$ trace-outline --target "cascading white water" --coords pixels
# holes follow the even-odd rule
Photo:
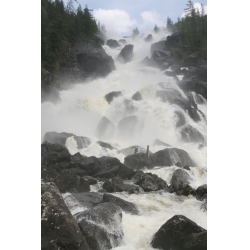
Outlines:
[[[94,80],[88,83],[78,84],[69,89],[60,92],[61,103],[57,104],[47,103],[42,103],[42,137],[47,131],[66,132],[74,133],[79,136],[86,136],[92,140],[91,144],[86,148],[78,150],[76,141],[73,136],[67,139],[66,146],[72,154],[79,152],[84,155],[99,157],[105,155],[113,156],[123,162],[127,152],[122,149],[135,145],[143,147],[150,146],[150,151],[153,153],[165,148],[165,146],[153,146],[154,140],[159,139],[174,147],[186,150],[196,164],[188,173],[192,176],[190,185],[194,188],[207,183],[207,150],[206,146],[200,149],[196,143],[184,143],[181,139],[180,133],[174,124],[174,111],[179,110],[184,114],[187,123],[197,129],[206,137],[206,120],[201,116],[201,121],[196,123],[178,106],[163,102],[158,98],[154,98],[160,82],[179,91],[185,97],[183,91],[179,88],[174,79],[163,74],[157,69],[146,67],[138,62],[150,55],[150,44],[143,41],[134,41],[127,39],[129,43],[134,44],[134,58],[132,62],[125,64],[119,64],[116,59],[120,49],[110,49],[107,45],[103,46],[105,50],[115,61],[116,69],[106,77]],[[163,192],[151,192],[153,193],[137,194],[118,193],[114,195],[137,205],[140,211],[140,215],[131,215],[124,212],[122,222],[124,233],[124,237],[119,247],[113,248],[117,250],[152,249],[150,242],[154,233],[169,219],[174,215],[181,214],[186,216],[204,228],[206,228],[206,219],[207,213],[200,209],[202,202],[190,197],[179,196]],[[116,130],[116,136],[107,142],[112,144],[115,149],[105,149],[96,143],[95,129],[102,116],[106,115],[116,126],[122,118],[135,114],[144,125],[136,136],[120,139]],[[149,171],[159,176],[169,183],[176,166],[156,168]],[[72,214],[86,209],[77,202],[70,193],[62,194]],[[128,109],[123,102],[127,99],[131,100],[132,95],[138,91],[142,94],[142,101],[132,101],[133,109]],[[122,91],[123,95],[114,99],[109,105],[105,99],[105,95],[112,91]],[[206,103],[197,107],[206,115]],[[96,187],[92,185],[92,191],[97,191]]]

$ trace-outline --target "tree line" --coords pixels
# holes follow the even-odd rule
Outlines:
[[[77,3],[77,0],[69,0],[66,6],[62,0],[41,0],[41,59],[42,67],[51,72],[56,72],[56,63],[62,55],[61,50],[61,41],[75,42],[80,41],[84,41],[88,44],[90,39],[91,39],[99,32],[105,32],[105,26],[96,21],[87,5],[83,10],[79,3],[78,9],[74,9],[74,3]]]

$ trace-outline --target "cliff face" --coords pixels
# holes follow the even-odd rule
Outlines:
[[[58,69],[56,74],[53,74],[45,70],[42,70],[41,77],[41,97],[42,101],[52,101],[55,103],[60,101],[59,95],[58,91],[66,88],[69,84],[81,82],[85,81],[87,78],[92,77],[94,78],[99,77],[104,77],[108,75],[111,71],[115,70],[115,66],[114,61],[111,56],[109,56],[101,46],[104,42],[98,37],[95,37],[87,47],[87,44],[83,42],[74,43],[72,44],[68,42],[64,41],[61,42],[61,51],[63,56],[59,62],[58,60]]]

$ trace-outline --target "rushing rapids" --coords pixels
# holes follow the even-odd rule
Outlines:
[[[183,98],[187,98],[186,94],[178,87],[176,78],[165,76],[160,70],[146,66],[140,63],[146,56],[150,56],[150,47],[152,43],[147,43],[143,41],[135,41],[127,39],[129,43],[134,45],[133,56],[133,61],[123,64],[116,60],[121,48],[112,49],[106,45],[102,46],[105,50],[115,61],[116,70],[112,72],[106,77],[93,80],[87,83],[77,84],[68,89],[60,92],[61,103],[55,104],[47,102],[42,104],[42,141],[45,133],[51,131],[72,133],[78,136],[84,136],[91,139],[86,147],[80,148],[75,137],[71,136],[66,139],[65,145],[72,155],[78,152],[86,156],[110,156],[115,157],[123,163],[126,156],[134,152],[134,148],[129,148],[134,145],[146,149],[148,144],[150,152],[154,153],[167,147],[166,145],[153,144],[157,138],[172,147],[182,149],[186,151],[195,163],[195,167],[190,167],[190,171],[184,170],[190,174],[190,186],[195,189],[202,185],[207,183],[207,148],[205,142],[202,147],[200,141],[184,141],[181,132],[182,127],[189,125],[198,131],[206,142],[206,101],[203,97],[202,102],[196,102],[198,108],[204,115],[198,114],[200,121],[196,122],[180,106],[167,102],[163,102],[160,97],[156,97],[156,92],[166,89],[175,89]],[[180,196],[161,190],[147,193],[131,194],[122,191],[112,194],[138,206],[139,214],[135,215],[122,211],[122,224],[124,235],[119,245],[113,249],[121,250],[146,249],[154,249],[150,244],[153,236],[164,223],[175,215],[183,215],[196,223],[203,228],[207,229],[207,213],[202,207],[203,202],[191,196]],[[104,141],[112,146],[111,148],[103,147],[98,143],[99,139],[96,135],[96,127],[103,116],[107,117],[115,126],[112,137]],[[170,184],[173,173],[178,167],[174,165],[170,167],[164,166],[157,166],[152,169],[144,169],[143,172],[150,172],[157,175]],[[62,195],[72,215],[87,209],[75,196],[68,192]],[[118,129],[120,120],[130,116],[136,116],[137,122],[133,129],[125,134]],[[121,91],[122,94],[114,98],[109,105],[104,96],[113,91]],[[181,112],[184,118],[184,125],[176,127],[176,111]],[[103,182],[91,186],[91,192],[96,192],[102,188]],[[138,90],[143,100],[137,101],[130,99]],[[179,80],[184,76],[178,75]],[[195,99],[195,93],[191,93]]]

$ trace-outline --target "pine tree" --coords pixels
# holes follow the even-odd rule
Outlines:
[[[137,27],[133,29],[132,37],[135,38],[140,34],[140,33]]]
[[[188,0],[188,1],[187,5],[186,3],[187,7],[185,10],[184,8],[185,16],[191,16],[191,13],[196,10],[194,10],[194,5],[192,0]]]
[[[155,33],[159,33],[159,29],[160,30],[158,26],[156,25],[155,24],[154,31]]]

